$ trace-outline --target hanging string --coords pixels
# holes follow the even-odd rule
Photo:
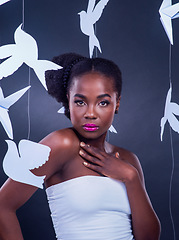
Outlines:
[[[28,131],[27,138],[29,141],[30,137],[30,133],[31,129],[30,128],[31,124],[30,119],[30,90],[29,88],[27,95],[28,93],[27,99],[28,97],[27,102],[27,109],[28,125]],[[22,29],[24,29],[25,25],[25,0],[22,0]],[[31,81],[30,66],[28,69],[28,85],[30,86]]]
[[[109,129],[107,132],[106,139],[108,143],[110,139]],[[97,37],[97,25],[95,22],[94,27],[94,32]],[[95,47],[95,56],[97,59],[98,55],[98,50],[96,46]]]
[[[169,52],[169,79],[170,85],[172,82],[172,68],[171,70],[172,66],[172,46],[170,43]]]
[[[169,190],[169,209],[172,226],[174,239],[173,237],[173,239],[176,240],[175,226],[173,217],[172,212],[172,186],[174,171],[175,166],[174,151],[173,144],[172,131],[171,126],[169,126],[170,138],[171,151],[172,165],[171,175],[170,179]],[[170,43],[169,52],[169,76],[170,88],[172,84],[172,46]]]
[[[97,25],[95,22],[94,26],[94,30],[96,36],[97,34]],[[96,45],[95,47],[95,56],[97,59],[98,55],[98,51]],[[110,134],[109,135],[109,131],[108,129],[106,138],[107,142],[109,142],[109,138]]]
[[[28,99],[27,108],[28,122],[28,133],[27,138],[29,141],[30,137],[31,123],[30,118],[30,88],[28,91]],[[30,87],[31,79],[31,73],[30,75],[31,71],[30,73],[31,70],[29,66],[29,80],[28,84]]]
[[[24,19],[25,11],[25,5],[24,0],[22,0],[22,29],[24,29],[24,21],[25,17]]]
[[[95,22],[94,27],[95,35],[97,35],[97,24]],[[95,56],[97,59],[98,56],[97,47],[95,45]]]
[[[173,177],[175,164],[174,157],[173,142],[172,135],[171,126],[170,129],[170,141],[171,147],[172,163],[172,168],[170,180],[169,191],[169,208],[170,216],[172,224],[173,233],[174,237],[174,240],[176,240],[175,226],[172,213],[172,187]]]

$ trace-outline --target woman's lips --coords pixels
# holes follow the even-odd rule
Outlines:
[[[85,124],[84,126],[83,124],[83,129],[86,131],[95,131],[99,129],[99,127],[97,125],[93,124]]]

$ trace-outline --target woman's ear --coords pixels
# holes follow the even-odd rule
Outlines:
[[[119,109],[121,97],[120,95],[118,99],[117,97],[116,107],[115,112],[115,114],[117,114]]]

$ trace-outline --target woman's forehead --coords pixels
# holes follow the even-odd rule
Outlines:
[[[72,79],[72,84],[70,90],[75,91],[86,91],[84,92],[93,91],[105,92],[108,91],[113,92],[114,90],[114,84],[113,79],[102,74],[94,72],[90,73],[84,74],[81,76],[74,77],[73,81]]]

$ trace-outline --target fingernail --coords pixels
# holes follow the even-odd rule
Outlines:
[[[115,157],[118,158],[119,158],[120,154],[119,156],[119,152],[116,152]]]
[[[79,152],[80,155],[83,155],[83,151],[81,149]]]
[[[88,164],[87,162],[83,162],[83,163],[86,167]]]
[[[90,146],[88,143],[87,145],[88,149]]]
[[[85,143],[84,142],[80,142],[80,146],[83,147],[85,146]]]

